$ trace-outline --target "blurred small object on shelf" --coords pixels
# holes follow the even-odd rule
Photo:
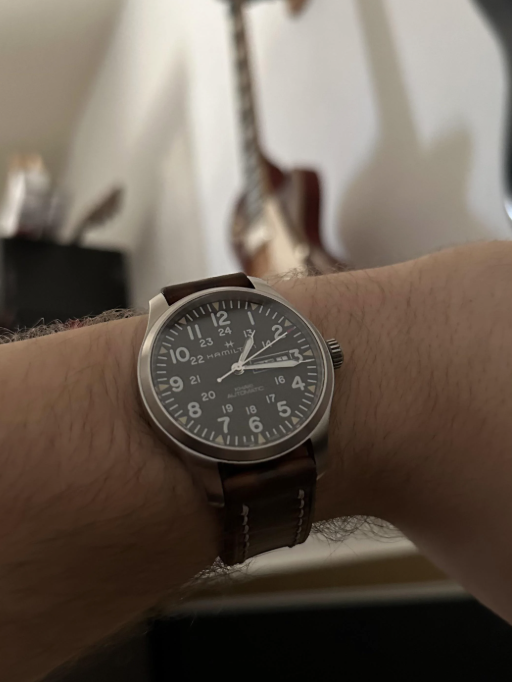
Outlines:
[[[65,207],[63,192],[55,186],[41,156],[35,153],[24,155],[16,155],[11,158],[4,194],[0,206],[0,236],[4,238],[22,237],[36,240],[43,239],[53,241],[62,227]]]
[[[79,245],[86,234],[95,229],[100,228],[110,222],[119,215],[123,207],[125,196],[125,191],[123,187],[116,186],[101,197],[80,221],[72,231],[71,243],[75,245]]]

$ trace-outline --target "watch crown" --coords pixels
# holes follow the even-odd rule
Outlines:
[[[330,356],[335,370],[340,369],[343,364],[344,360],[344,354],[341,346],[336,339],[331,339],[326,341]]]

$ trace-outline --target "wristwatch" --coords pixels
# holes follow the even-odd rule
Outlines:
[[[271,550],[303,543],[311,531],[317,479],[326,471],[328,427],[334,384],[334,371],[343,364],[343,353],[337,340],[325,341],[315,327],[264,281],[240,273],[165,288],[150,303],[149,320],[139,359],[138,374],[141,397],[149,419],[159,435],[186,464],[197,482],[205,491],[211,504],[220,508],[223,527],[220,556],[227,565],[240,564],[249,558]]]

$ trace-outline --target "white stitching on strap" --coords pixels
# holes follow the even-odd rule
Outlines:
[[[298,494],[299,504],[299,516],[298,525],[295,538],[295,544],[298,544],[303,527],[305,511],[304,512],[305,506],[305,493],[303,489],[300,489]]]
[[[247,559],[249,551],[250,542],[249,537],[249,507],[243,504],[242,509],[242,513],[243,521],[242,519],[243,528],[242,528],[244,536],[243,557],[243,562]]]

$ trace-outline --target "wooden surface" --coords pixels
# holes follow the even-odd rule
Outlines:
[[[309,569],[278,573],[238,580],[233,580],[229,577],[225,580],[212,581],[190,595],[190,602],[208,599],[230,599],[250,596],[298,594],[305,592],[359,588],[401,586],[408,585],[443,584],[447,582],[448,577],[421,555],[386,557],[352,562],[324,568]]]

